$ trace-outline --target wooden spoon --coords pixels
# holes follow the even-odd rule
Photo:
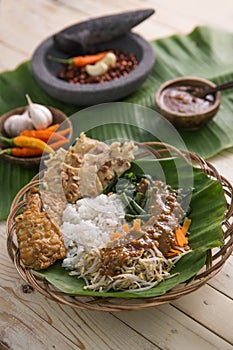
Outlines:
[[[207,95],[216,93],[216,92],[231,88],[233,88],[233,81],[229,81],[229,82],[222,84],[212,88],[196,89],[194,90],[192,94],[196,97],[201,98],[205,98]]]

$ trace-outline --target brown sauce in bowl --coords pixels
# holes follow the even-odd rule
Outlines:
[[[185,114],[197,114],[202,113],[210,109],[210,108],[214,103],[214,95],[208,95],[208,99],[199,98],[194,96],[190,92],[191,86],[175,86],[164,89],[161,95],[161,101],[169,110],[180,113]]]

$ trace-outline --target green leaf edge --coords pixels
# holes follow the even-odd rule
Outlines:
[[[131,298],[142,298],[155,297],[165,293],[177,285],[186,281],[193,277],[205,264],[207,250],[223,245],[223,234],[221,226],[225,216],[226,206],[226,202],[223,189],[219,182],[210,178],[198,169],[193,168],[194,176],[194,183],[198,183],[198,189],[195,188],[191,201],[191,207],[195,202],[199,202],[212,197],[213,203],[217,204],[217,216],[213,214],[212,207],[211,209],[200,207],[197,211],[193,210],[189,216],[192,220],[189,239],[190,245],[192,251],[181,258],[172,270],[172,273],[181,272],[180,274],[164,281],[147,291],[137,292],[115,292],[111,291],[106,293],[83,290],[84,282],[83,280],[68,275],[68,271],[61,267],[61,262],[56,263],[45,271],[34,271],[63,292],[68,294],[77,295],[100,297]],[[203,234],[211,235],[204,244],[200,245],[200,241],[195,239],[196,233],[200,228],[199,226],[195,227],[197,220],[196,216],[200,215],[200,212],[205,214],[206,210],[210,213],[211,221],[211,227],[201,225]],[[173,160],[162,160],[161,162],[165,168],[170,169]],[[199,185],[204,182],[204,186]]]

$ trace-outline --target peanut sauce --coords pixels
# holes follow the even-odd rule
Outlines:
[[[121,268],[125,265],[130,267],[130,261],[135,257],[139,257],[143,255],[145,251],[154,247],[158,248],[162,253],[166,257],[173,245],[175,240],[174,235],[174,231],[178,224],[184,213],[180,205],[176,199],[176,193],[169,193],[169,186],[164,187],[164,183],[157,181],[154,184],[154,192],[151,199],[150,205],[151,217],[139,231],[135,232],[135,234],[139,233],[138,238],[129,240],[132,236],[128,235],[128,240],[126,239],[118,245],[119,241],[116,240],[116,246],[103,248],[100,250],[101,260],[101,266],[100,273],[104,275],[112,276],[121,274]]]
[[[143,253],[143,249],[136,249],[132,246],[128,247],[122,246],[113,249],[111,248],[104,248],[100,251],[102,262],[100,270],[101,275],[114,276],[121,273],[121,268],[125,263],[126,265],[128,260],[139,256]]]
[[[202,113],[206,111],[214,104],[214,98],[211,94],[212,99],[206,99],[200,98],[193,96],[189,91],[193,88],[190,86],[175,86],[167,88],[162,92],[161,97],[161,101],[166,107],[172,111],[185,114],[193,114]]]

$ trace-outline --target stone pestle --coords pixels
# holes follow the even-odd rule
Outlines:
[[[53,36],[54,42],[58,49],[70,55],[83,55],[87,54],[91,47],[100,44],[110,41],[127,33],[134,27],[152,15],[155,11],[152,9],[147,9],[141,10],[127,12],[96,18],[76,24],[57,33]]]

